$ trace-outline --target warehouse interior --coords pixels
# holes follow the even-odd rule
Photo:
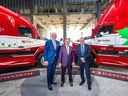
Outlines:
[[[23,38],[27,38],[26,42],[22,40],[22,44],[26,44],[27,48],[25,50],[25,46],[19,46],[17,54],[12,46],[16,47],[16,43],[13,44],[13,46],[5,44],[0,42],[0,49],[0,65],[4,66],[6,61],[11,60],[6,64],[12,63],[11,67],[1,71],[2,68],[0,68],[0,96],[127,96],[128,92],[128,69],[124,67],[128,66],[127,62],[128,54],[128,48],[126,44],[122,49],[119,47],[119,52],[114,50],[118,50],[112,45],[104,45],[108,47],[107,48],[103,46],[110,38],[105,39],[101,37],[105,43],[101,43],[101,46],[96,47],[92,50],[97,57],[94,56],[90,53],[91,63],[95,64],[94,66],[90,68],[92,87],[90,91],[88,88],[87,77],[84,84],[81,87],[79,83],[81,82],[80,71],[79,65],[75,62],[76,64],[73,68],[72,72],[73,82],[73,86],[70,86],[70,83],[68,79],[68,72],[66,72],[65,83],[63,87],[61,85],[61,67],[57,64],[54,79],[57,84],[52,86],[53,90],[52,91],[48,90],[47,81],[47,66],[44,66],[44,54],[45,42],[51,38],[51,33],[55,32],[57,35],[57,40],[62,41],[63,45],[65,38],[70,38],[72,46],[75,50],[77,44],[79,41],[80,37],[84,37],[85,41],[92,36],[93,29],[95,28],[101,17],[110,4],[116,0],[0,0],[0,6],[7,8],[23,17],[27,18],[35,27],[41,36],[41,38],[29,38],[24,36]],[[30,48],[29,49],[27,43],[33,41],[35,45],[38,40],[43,41],[42,45]],[[20,66],[29,61],[33,62],[38,65],[31,66],[15,67],[16,64],[19,64]],[[3,52],[4,48],[4,44],[11,49],[9,56],[5,57],[6,55],[6,51]],[[96,59],[102,60],[101,61],[105,59],[104,63],[108,63],[108,65],[96,65]],[[119,66],[116,66],[116,63],[110,62],[110,65],[107,60],[115,61],[118,59],[119,61]],[[19,57],[21,61],[25,62],[18,62],[13,64]],[[96,43],[103,41],[98,38]],[[35,55],[39,50],[41,54]],[[127,40],[120,40],[121,43]],[[7,40],[0,38],[0,40],[4,40],[8,42]],[[28,61],[25,61],[26,58],[25,56],[27,56]],[[117,59],[111,59],[112,56]],[[1,26],[0,28],[0,32],[2,32]],[[10,38],[8,35],[6,39]],[[40,67],[38,63],[42,64]],[[59,45],[61,46],[61,41]],[[108,49],[110,51],[105,51]],[[36,39],[36,42],[33,40]],[[10,68],[13,66],[13,69]],[[113,37],[116,35],[112,35]],[[18,39],[14,39],[15,41]],[[3,59],[4,57],[7,59]],[[96,41],[96,39],[93,40]],[[34,54],[34,56],[31,55]],[[32,48],[32,53],[31,51]]]

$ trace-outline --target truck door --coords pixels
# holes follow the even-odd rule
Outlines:
[[[36,39],[33,39],[32,29],[28,27],[21,27],[21,25],[18,29],[19,32],[21,36],[22,37],[26,38],[22,40],[21,44],[19,44],[19,48],[21,48],[20,52],[21,51],[31,53],[31,52],[35,52],[36,51],[38,46],[35,45],[35,43],[39,44],[38,43]],[[27,55],[29,55],[28,53]],[[23,49],[23,50],[22,51],[22,49]]]
[[[117,53],[115,51],[115,47],[114,47],[116,43],[115,39],[116,40],[115,34],[113,33],[114,31],[114,25],[112,24],[108,24],[106,25],[100,26],[95,38],[93,41],[93,43],[99,46],[100,47],[99,52],[100,54],[104,54],[111,55]]]
[[[123,28],[119,30],[116,30],[118,33],[116,37],[116,47],[115,45],[116,51],[118,52],[117,56],[120,58],[117,60],[120,60],[121,64],[125,66],[126,64],[128,67],[128,29],[127,28]],[[125,58],[125,59],[124,60],[124,58]]]
[[[35,59],[34,55],[37,50],[38,46],[35,46],[36,39],[35,41],[33,38],[32,29],[28,27],[20,26],[19,25],[18,30],[20,36],[17,37],[17,41],[15,42],[17,42],[17,46],[18,48],[17,53],[12,55],[14,60],[15,59],[17,60],[15,60],[17,65],[22,66],[27,65],[31,65],[35,64]]]
[[[119,33],[116,35],[116,46],[115,46],[117,51],[125,52],[128,53],[128,28],[123,28],[119,30],[115,30]]]
[[[100,26],[100,27],[96,35],[96,37],[94,41],[98,45],[99,49],[98,52],[98,56],[97,60],[99,64],[115,65],[120,66],[128,66],[128,49],[127,40],[123,39],[120,35],[119,37],[119,34],[114,32],[115,30],[114,31],[114,26],[112,25],[103,25],[105,26]],[[126,34],[127,35],[123,37],[125,37],[128,35]]]

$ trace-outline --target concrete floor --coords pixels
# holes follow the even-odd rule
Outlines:
[[[69,86],[68,80],[66,80],[66,82],[63,88],[60,87],[60,75],[56,75],[54,80],[58,82],[58,85],[53,86],[53,91],[49,91],[47,88],[46,76],[46,72],[42,71],[41,70],[41,74],[42,75],[29,78],[24,79],[16,80],[0,83],[0,96],[128,96],[128,82],[107,78],[96,76],[92,76],[92,89],[93,90],[89,91],[88,90],[86,82],[84,85],[80,86],[79,85],[80,79],[79,75],[75,75],[73,76],[74,80],[74,86],[72,87]]]

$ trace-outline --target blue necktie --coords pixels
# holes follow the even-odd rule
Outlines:
[[[83,57],[84,55],[84,45],[81,45],[81,51]]]

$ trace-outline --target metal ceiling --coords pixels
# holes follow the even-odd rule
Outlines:
[[[91,14],[69,14],[71,15],[67,15],[67,31],[73,31],[71,30],[78,31],[83,31],[89,26],[87,25],[91,25],[91,27],[94,27],[96,21],[94,21],[95,19],[95,15]],[[62,31],[63,27],[63,16],[61,15],[34,15],[34,20],[36,23],[41,25],[41,27],[45,28],[47,31],[52,32],[54,30],[56,30],[58,32],[62,32],[63,30]]]
[[[64,4],[66,4],[69,11],[70,12],[82,11],[81,10],[81,8],[86,9],[86,11],[90,9],[95,9],[94,6],[95,8],[94,2],[99,1],[97,0],[1,0],[1,5],[2,5],[10,9],[19,13],[27,14],[27,12],[22,12],[20,11],[29,10],[28,13],[29,15],[30,9],[33,9],[34,13],[50,13],[59,12],[63,12],[63,8]],[[91,6],[90,8],[88,7]]]
[[[25,3],[25,5],[30,4],[31,4],[32,1],[33,3],[39,5],[37,4],[43,5],[47,5],[48,7],[48,5],[52,6],[57,5],[55,6],[59,5],[57,6],[63,5],[64,2],[69,3],[80,3],[91,2],[95,2],[99,0],[1,0],[1,2],[5,5],[9,2],[11,4],[15,6],[17,6],[18,3],[22,4],[21,5]]]
[[[73,31],[72,30],[80,32],[85,32],[86,30],[89,26],[94,27],[96,22],[96,18],[99,18],[99,16],[101,13],[101,11],[104,11],[107,7],[113,0],[0,0],[0,4],[20,14],[25,15],[33,21],[39,26],[47,30],[47,31],[51,31],[55,30],[59,32],[61,32],[63,31],[64,38],[66,37],[66,33],[69,32]],[[102,3],[102,7],[101,5]]]

